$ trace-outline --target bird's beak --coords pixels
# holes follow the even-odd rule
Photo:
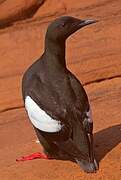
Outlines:
[[[74,23],[73,24],[72,29],[71,27],[67,34],[66,38],[70,36],[72,34],[80,29],[85,26],[88,25],[98,22],[98,20],[87,19],[85,20],[76,19]]]
[[[84,26],[92,24],[98,22],[97,20],[87,19],[85,20],[81,20],[79,24],[78,25],[80,28]]]

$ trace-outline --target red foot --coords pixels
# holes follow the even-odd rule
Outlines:
[[[36,159],[50,159],[50,157],[49,157],[45,154],[37,152],[38,153],[34,153],[32,154],[27,156],[23,156],[20,158],[16,159],[17,162],[22,161],[24,161]]]

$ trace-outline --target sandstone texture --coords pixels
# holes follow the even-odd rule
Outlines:
[[[0,3],[0,28],[7,27],[5,26],[12,25],[14,21],[20,20],[32,17],[33,15],[43,2],[45,0],[1,0]]]
[[[0,3],[0,179],[7,180],[64,180],[118,180],[121,176],[121,102],[121,12],[121,0],[104,0],[100,1],[96,0],[89,1],[81,0],[72,0],[68,1],[64,0],[59,1],[55,0],[36,1],[36,0],[25,1],[9,0],[1,0]],[[19,163],[16,162],[16,158],[36,152],[41,151],[42,147],[38,144],[35,143],[36,137],[33,129],[27,117],[23,104],[21,93],[21,82],[22,76],[26,69],[42,54],[44,47],[44,39],[46,30],[49,23],[54,19],[63,15],[69,15],[81,18],[91,18],[99,20],[99,22],[84,28],[72,35],[67,41],[66,56],[68,68],[77,76],[84,86],[88,94],[92,108],[94,124],[94,130],[95,152],[100,165],[99,171],[95,174],[85,174],[78,166],[78,165],[69,161],[45,160],[40,159],[36,160]],[[24,9],[24,15],[21,19],[19,12]],[[34,7],[35,3],[37,8],[33,11],[30,7]],[[28,17],[28,8],[30,15]],[[10,23],[5,23],[9,20]]]

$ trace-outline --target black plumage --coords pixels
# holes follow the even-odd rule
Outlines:
[[[45,40],[45,49],[43,55],[33,64],[29,68],[25,73],[23,77],[22,86],[23,98],[25,102],[27,96],[31,97],[38,106],[48,114],[51,118],[61,122],[61,130],[57,132],[45,132],[41,130],[34,126],[36,132],[39,140],[45,149],[45,153],[56,158],[61,158],[67,155],[74,160],[81,166],[84,171],[89,172],[95,172],[98,168],[96,160],[94,160],[93,143],[93,135],[92,131],[93,127],[93,123],[89,121],[88,112],[90,111],[90,107],[86,93],[83,87],[77,78],[68,70],[66,66],[65,55],[65,42],[68,37],[73,33],[79,29],[89,24],[95,23],[95,20],[81,20],[73,17],[65,16],[57,19],[49,25],[46,35]]]

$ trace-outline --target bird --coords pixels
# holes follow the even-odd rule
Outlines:
[[[44,153],[50,157],[57,158],[69,158],[79,165],[81,169],[87,173],[95,173],[98,169],[98,163],[95,158],[94,150],[93,145],[93,122],[91,113],[91,109],[88,97],[81,83],[71,71],[67,68],[65,54],[66,56],[66,41],[68,37],[81,28],[86,26],[97,22],[96,20],[90,19],[83,20],[75,17],[67,16],[62,16],[57,18],[49,24],[45,35],[44,52],[25,72],[22,79],[22,91],[23,99],[26,111],[38,138],[44,150]]]

